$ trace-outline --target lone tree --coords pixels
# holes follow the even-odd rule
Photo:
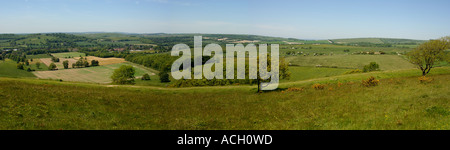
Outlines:
[[[135,75],[134,77],[135,71],[135,70],[132,66],[126,65],[122,65],[120,68],[116,69],[111,77],[111,78],[115,84],[132,84],[136,81],[134,81]]]
[[[41,63],[40,62],[36,62],[36,66],[39,70],[40,68]]]
[[[48,68],[50,70],[56,70],[57,68],[57,66],[53,63],[51,63]]]
[[[448,48],[449,48],[449,41],[445,38],[443,38],[439,40],[431,40],[422,44],[408,54],[409,61],[413,64],[417,66],[422,72],[422,76],[424,76],[430,72],[434,65],[437,61],[445,60],[446,55],[444,51]]]
[[[67,60],[63,61],[63,63],[64,69],[68,69],[69,67],[69,62],[70,61]]]
[[[99,66],[99,61],[95,60],[92,60],[91,62],[91,66]]]

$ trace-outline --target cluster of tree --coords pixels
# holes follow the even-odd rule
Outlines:
[[[95,60],[92,60],[91,62],[91,66],[99,66],[99,61]]]
[[[267,82],[271,79],[265,80],[260,79],[259,72],[258,75],[258,79],[249,79],[248,74],[248,70],[246,70],[246,79],[237,79],[237,72],[235,69],[235,78],[233,79],[215,79],[209,80],[205,78],[201,79],[202,80],[194,79],[183,79],[175,81],[171,86],[176,87],[181,87],[202,86],[220,86],[238,84],[249,84],[251,85],[256,84],[258,85],[258,89],[260,89],[259,86],[261,82]],[[288,64],[283,57],[280,57],[279,66],[279,78],[282,79],[290,79],[291,73],[289,70],[289,68]],[[271,68],[270,61],[271,63],[270,57],[268,57],[268,70],[272,69]],[[162,74],[163,75],[167,74],[167,72],[162,72],[160,74],[160,79]],[[226,69],[224,68],[223,72],[225,77],[226,75]],[[247,63],[245,68],[249,68]]]
[[[25,65],[26,66],[30,66],[29,65],[28,61],[25,61],[28,63],[25,63],[21,62],[17,63],[16,67],[18,68],[16,69],[25,70]],[[26,69],[26,71],[31,72],[36,70],[32,69],[30,68],[32,67],[29,67]]]
[[[2,58],[4,59],[8,58],[17,62],[17,63],[21,62],[25,62],[27,60],[26,56],[27,55],[22,52],[18,51],[14,51],[12,52],[2,52]]]
[[[138,54],[130,54],[125,57],[126,62],[127,61],[129,61],[135,63],[151,68],[158,70],[161,72],[169,71],[172,64],[175,60],[179,58],[180,57],[174,57],[169,54],[144,54],[146,55]]]
[[[26,54],[29,55],[45,54],[54,53],[58,53],[69,52],[69,50],[67,49],[37,49],[27,50],[25,49]]]
[[[120,58],[124,58],[130,53],[126,52],[110,52],[105,50],[101,51],[97,51],[81,50],[83,51],[79,51],[85,53],[86,55],[99,57],[102,58],[108,58],[113,57]]]
[[[77,62],[72,64],[72,68],[81,68],[88,67],[90,66],[88,60],[87,62],[87,57],[80,57],[80,58]]]

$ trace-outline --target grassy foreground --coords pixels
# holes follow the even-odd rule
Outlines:
[[[427,84],[420,84],[417,77],[405,77],[386,79],[382,79],[379,86],[367,88],[361,86],[359,82],[349,82],[341,84],[330,83],[326,85],[324,90],[316,90],[311,88],[310,84],[300,84],[293,87],[303,88],[303,91],[290,92],[285,90],[255,94],[254,89],[247,86],[236,88],[217,87],[180,89],[123,87],[110,87],[103,85],[58,82],[54,81],[27,79],[0,78],[0,129],[302,129],[436,129],[449,130],[450,116],[450,74],[429,76],[434,80]]]

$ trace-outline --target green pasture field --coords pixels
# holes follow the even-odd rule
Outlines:
[[[70,56],[71,57],[80,57],[80,55],[83,57],[87,56],[84,54],[86,53],[72,52],[68,52],[64,53],[52,53],[53,56],[59,58],[65,58]]]
[[[26,68],[23,70],[21,70],[17,69],[17,64],[15,61],[8,59],[4,60],[0,60],[0,77],[36,77],[32,74],[34,73],[28,72],[26,70],[27,66],[23,66]],[[44,64],[43,66],[45,66]]]
[[[336,39],[332,41],[336,42],[349,43],[356,43],[365,42],[370,43],[381,44],[385,43],[381,40],[379,39],[381,38],[354,38],[352,39]]]
[[[352,69],[333,68],[329,68],[309,67],[304,67],[294,66],[290,66],[289,69],[290,73],[291,71],[291,76],[289,80],[281,80],[281,82],[288,82],[305,80],[317,78],[330,77],[335,76],[342,75],[346,72],[352,70]]]
[[[279,129],[306,130],[336,129],[367,130],[409,130],[413,129],[426,130],[450,130],[450,112],[450,97],[449,88],[450,68],[435,68],[429,76],[433,81],[424,85],[418,82],[418,70],[402,70],[378,72],[362,74],[343,75],[339,77],[355,81],[335,83],[324,83],[325,90],[314,90],[310,85],[320,81],[314,80],[286,83],[281,83],[281,90],[256,94],[256,86],[195,87],[191,88],[171,88],[128,86],[115,86],[70,82],[62,82],[47,80],[0,78],[0,116],[0,129],[60,129],[64,130],[77,129],[110,129],[114,130],[129,129],[141,130],[145,129],[214,130],[229,129],[246,130]],[[382,78],[379,85],[374,87],[367,87],[361,86],[359,78],[370,76],[388,76],[392,78]],[[298,91],[288,91],[286,87],[294,87],[304,90]],[[331,80],[335,77],[325,77],[324,81]]]
[[[331,55],[329,54],[333,53],[333,55],[340,54],[350,54],[362,52],[377,52],[382,51],[386,53],[385,55],[397,55],[397,53],[401,53],[404,54],[412,50],[413,50],[413,48],[393,47],[360,47],[354,46],[336,45],[326,44],[323,44],[319,45],[280,45],[280,55],[286,55],[286,52],[303,52],[303,54],[296,54],[298,55],[302,55],[308,53],[310,54],[308,55],[312,55],[315,53],[322,53],[326,55]],[[348,51],[349,52],[344,52],[344,50]]]
[[[319,65],[324,66],[330,66],[328,67],[334,66],[340,68],[353,68],[362,69],[364,65],[366,65],[371,62],[375,62],[379,64],[381,70],[389,70],[408,69],[415,68],[415,66],[406,60],[399,56],[395,55],[335,55],[331,56],[295,56],[287,57],[285,60],[293,65],[306,66],[315,66]]]

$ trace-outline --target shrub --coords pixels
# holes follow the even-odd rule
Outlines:
[[[325,86],[321,84],[317,83],[313,85],[312,88],[318,90],[323,90]]]
[[[368,72],[375,71],[379,70],[379,66],[376,62],[372,62],[368,65],[364,66],[363,71],[364,72]]]
[[[91,66],[99,66],[99,61],[95,60],[92,60],[91,62]]]
[[[51,60],[54,62],[60,62],[60,59],[56,57],[52,57]]]
[[[146,73],[146,74],[143,75],[141,79],[142,80],[151,80],[150,75]]]
[[[286,90],[288,92],[300,92],[305,90],[302,88],[291,87]]]
[[[450,111],[449,111],[442,107],[438,106],[431,106],[433,107],[429,107],[424,110],[430,115],[440,115],[445,116],[450,115]]]
[[[351,70],[344,73],[347,74],[351,74],[358,73],[362,73],[363,71],[359,69],[353,69],[355,70]]]
[[[36,66],[39,70],[41,63],[40,62],[36,62]]]
[[[133,66],[126,65],[122,65],[120,68],[116,69],[111,77],[111,78],[113,81],[113,83],[120,84],[134,84],[134,80],[135,76],[134,77],[135,71],[135,70]]]
[[[51,63],[48,68],[50,70],[56,70],[57,68],[57,66],[53,63]]]
[[[17,65],[17,69],[25,70],[24,69],[24,67],[23,63],[18,63]]]
[[[377,86],[379,84],[379,80],[376,80],[375,77],[372,76],[366,80],[362,80],[362,85],[366,87],[375,86]]]
[[[170,82],[169,76],[168,72],[164,71],[163,71],[159,73],[161,83],[168,82]]]
[[[418,78],[419,82],[423,84],[429,83],[433,80],[431,78],[424,76],[422,76]]]

